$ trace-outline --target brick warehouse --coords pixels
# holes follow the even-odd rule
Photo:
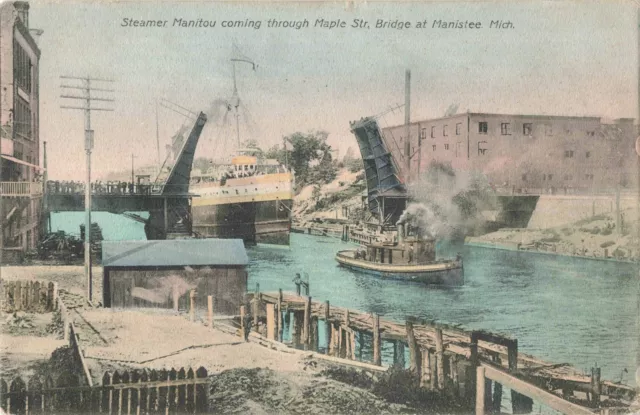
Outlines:
[[[448,163],[456,170],[482,172],[494,187],[526,192],[528,188],[544,193],[597,193],[614,189],[619,183],[622,188],[636,189],[637,162],[634,150],[635,130],[633,119],[626,118],[613,120],[610,124],[597,117],[586,117],[473,113],[464,113],[447,117],[410,123],[411,155],[410,181],[415,180],[434,161]],[[400,125],[382,129],[383,139],[396,160],[402,176],[406,177],[406,166],[404,160],[404,142],[406,135],[406,126]]]

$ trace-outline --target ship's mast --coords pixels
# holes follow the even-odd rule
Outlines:
[[[238,94],[237,88],[236,69],[235,62],[243,62],[251,64],[254,71],[255,71],[256,65],[255,63],[247,58],[234,58],[231,59],[233,67],[233,80],[234,84],[233,97],[235,104],[236,131],[238,148],[240,147],[239,117],[238,108],[239,110],[240,100]]]

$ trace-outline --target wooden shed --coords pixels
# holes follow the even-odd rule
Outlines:
[[[104,269],[103,290],[103,302],[105,307],[122,308],[144,307],[178,309],[188,309],[190,290],[197,289],[197,307],[207,310],[207,295],[214,296],[214,312],[219,315],[233,315],[237,314],[247,287],[247,270],[248,258],[242,240],[238,239],[177,239],[175,240],[131,241],[105,241],[102,245],[102,264]]]

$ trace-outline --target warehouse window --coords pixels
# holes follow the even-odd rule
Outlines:
[[[511,135],[511,124],[509,123],[501,123],[501,134],[504,135]]]
[[[524,123],[523,126],[523,135],[531,135],[532,131],[532,123]]]
[[[479,122],[479,128],[478,132],[481,134],[487,134],[488,130],[488,123],[486,122]]]
[[[449,150],[449,144],[444,144],[444,148],[445,150]]]
[[[437,127],[433,126],[431,128],[431,138],[435,138],[435,128]]]
[[[457,123],[456,126],[456,135],[460,135],[461,133],[461,131],[462,123]]]
[[[566,150],[565,153],[565,158],[573,158],[574,153],[573,150]]]
[[[436,151],[436,145],[435,144],[433,145],[432,146],[433,151]]]
[[[422,128],[420,134],[420,138],[422,139],[426,139],[426,128]]]
[[[443,128],[443,136],[447,136],[448,134],[447,130],[448,126],[446,125],[444,125]]]

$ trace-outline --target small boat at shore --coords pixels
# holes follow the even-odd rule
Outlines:
[[[403,237],[401,229],[397,235],[391,240],[381,239],[357,249],[339,251],[336,256],[336,260],[342,266],[357,271],[388,279],[401,280],[440,285],[464,285],[464,276],[462,259],[459,255],[454,259],[436,259],[435,239],[421,239],[415,236]]]

